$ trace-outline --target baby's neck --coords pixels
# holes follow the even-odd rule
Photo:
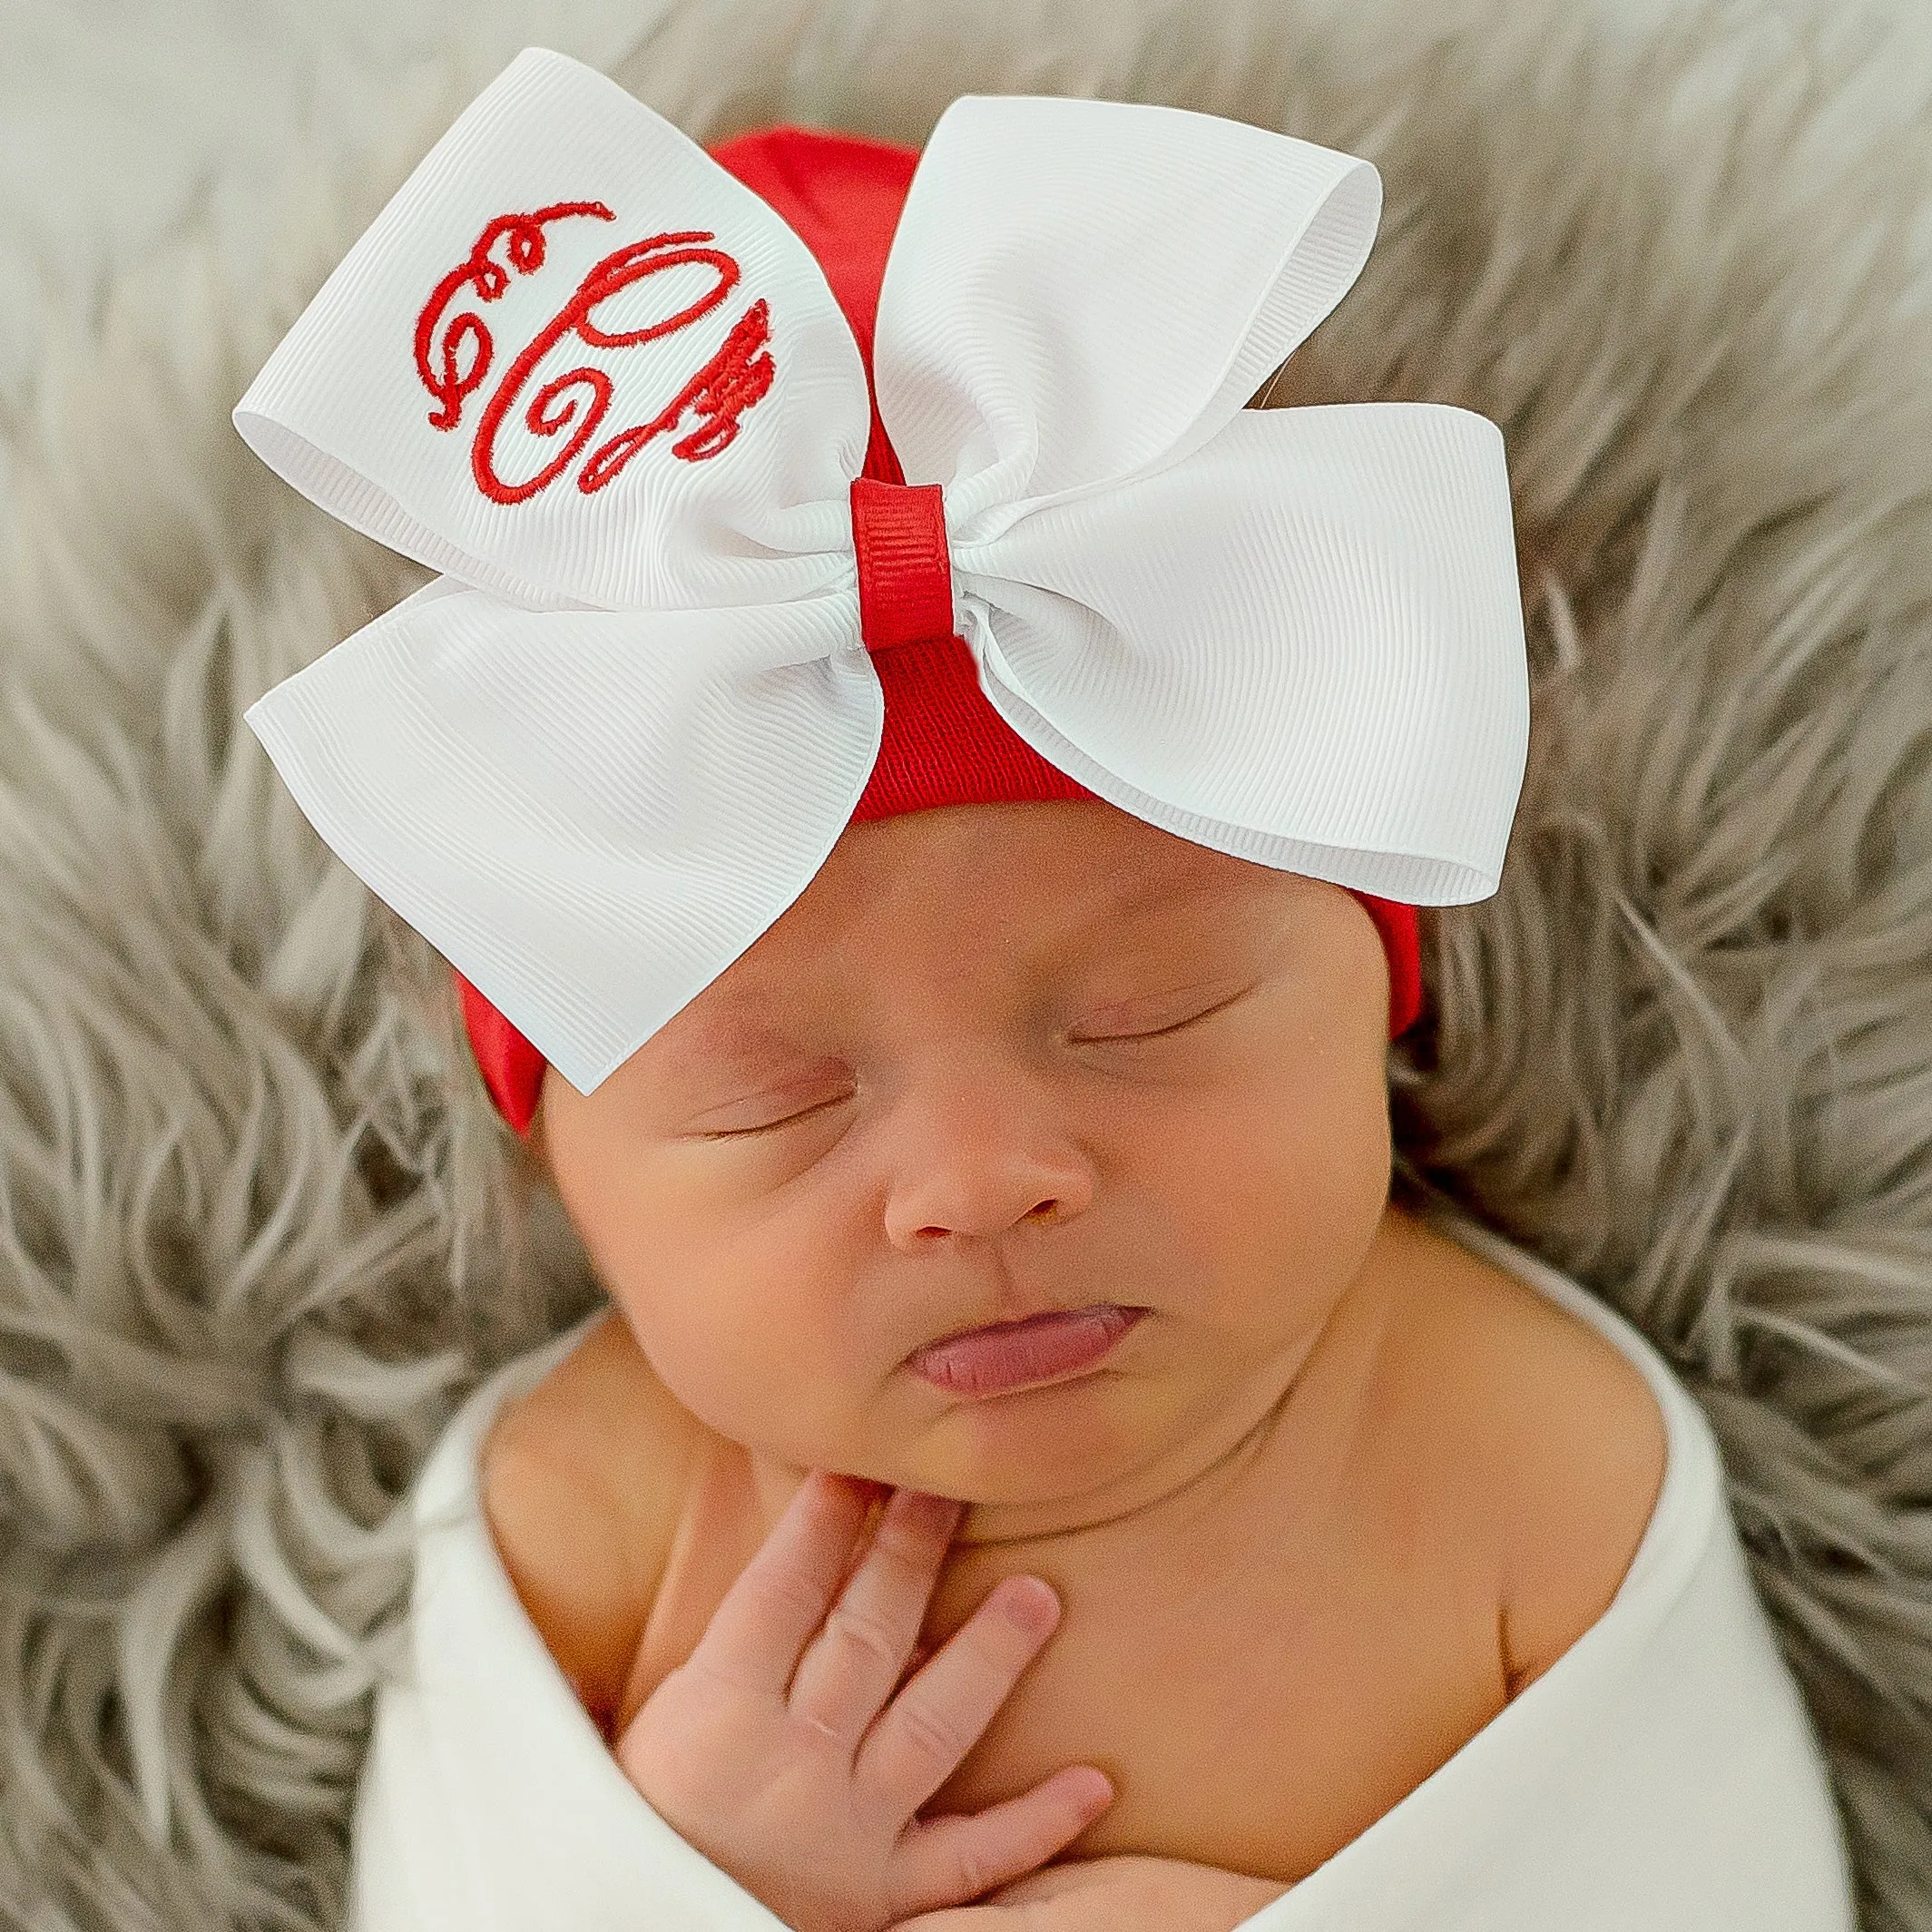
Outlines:
[[[1391,1204],[1360,1269],[1320,1324],[1287,1353],[1265,1362],[1207,1427],[1166,1453],[1093,1490],[1022,1504],[971,1503],[953,1539],[955,1548],[1014,1548],[1128,1523],[1150,1530],[1212,1510],[1267,1449],[1273,1468],[1291,1470],[1294,1493],[1312,1508],[1340,1476],[1358,1426],[1388,1308],[1400,1250],[1415,1239],[1415,1223]],[[746,1451],[761,1536],[769,1534],[809,1472],[750,1448]]]

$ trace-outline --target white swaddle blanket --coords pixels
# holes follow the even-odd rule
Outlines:
[[[1577,1285],[1483,1228],[1445,1219],[1442,1229],[1594,1325],[1641,1369],[1661,1403],[1668,1429],[1668,1470],[1652,1519],[1612,1607],[1554,1665],[1378,1822],[1243,1926],[1247,1932],[1849,1932],[1855,1923],[1844,1854],[1819,1749],[1744,1566],[1709,1424],[1643,1336]],[[466,1401],[426,1463],[414,1500],[420,1543],[412,1601],[413,1682],[384,1686],[357,1802],[348,1926],[349,1932],[770,1932],[783,1923],[670,1828],[627,1781],[516,1599],[480,1510],[477,1451],[501,1403],[537,1382],[584,1334],[590,1320],[503,1368]]]

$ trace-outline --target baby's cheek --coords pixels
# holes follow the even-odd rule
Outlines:
[[[852,1458],[857,1425],[878,1372],[876,1336],[869,1349],[854,1331],[854,1299],[827,1270],[818,1250],[829,1244],[802,1237],[779,1253],[713,1254],[654,1306],[652,1324],[662,1345],[651,1352],[661,1377],[691,1412],[721,1435],[785,1461],[808,1466]]]
[[[1231,1116],[1214,1158],[1201,1149],[1190,1164],[1192,1173],[1216,1176],[1195,1198],[1211,1217],[1201,1231],[1219,1253],[1229,1319],[1239,1327],[1319,1319],[1366,1257],[1387,1206],[1392,1152],[1385,1092],[1378,1081],[1304,1095],[1271,1094]]]
[[[717,1217],[649,1209],[633,1192],[614,1188],[572,1214],[598,1280],[620,1309],[656,1376],[681,1404],[707,1426],[741,1439],[738,1423],[761,1403],[769,1407],[780,1366],[799,1345],[788,1325],[798,1319],[785,1266],[770,1266]]]
[[[1346,1081],[1325,1081],[1304,1093],[1290,1093],[1280,1109],[1275,1143],[1280,1151],[1274,1177],[1285,1198],[1310,1217],[1324,1213],[1342,1223],[1377,1216],[1388,1195],[1392,1147],[1386,1084],[1378,1061],[1371,1073],[1364,1069]]]

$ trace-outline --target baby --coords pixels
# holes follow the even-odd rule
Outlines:
[[[1664,1461],[1662,1418],[1636,1369],[1589,1327],[1392,1205],[1384,1054],[1390,984],[1374,924],[1347,891],[1194,846],[1098,801],[945,808],[855,826],[777,925],[588,1098],[549,1073],[534,1138],[615,1309],[491,1434],[484,1467],[491,1529],[532,1620],[652,1805],[801,1932],[947,1927],[976,1914],[938,1912],[1058,1857],[1076,1859],[992,1896],[1024,1902],[1049,1885],[1109,1886],[1103,1900],[1055,1898],[1047,1924],[1232,1927],[1362,1830],[1552,1664],[1609,1604],[1652,1512]],[[842,1589],[872,1484],[895,1486],[865,1558]]]
[[[1507,476],[1495,424],[1439,403],[1243,408],[1348,288],[1373,239],[1379,185],[1360,160],[1211,115],[1097,101],[965,96],[919,152],[796,128],[701,149],[592,69],[532,48],[465,113],[333,274],[235,410],[252,447],[336,514],[444,573],[251,707],[248,719],[321,836],[455,968],[479,1071],[559,1194],[613,1306],[475,1391],[422,1472],[409,1677],[385,1687],[357,1814],[354,1932],[788,1925],[801,1932],[966,1932],[991,1913],[1040,1932],[1222,1932],[1266,1911],[1270,1932],[1844,1932],[1848,1894],[1816,1747],[1744,1569],[1707,1425],[1652,1349],[1575,1284],[1394,1204],[1385,1050],[1420,1005],[1415,910],[1495,891],[1524,769],[1529,705]]]

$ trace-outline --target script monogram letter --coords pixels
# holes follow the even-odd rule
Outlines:
[[[544,357],[568,335],[593,348],[622,349],[676,333],[721,304],[740,278],[739,265],[707,230],[662,232],[607,253],[587,271],[570,298],[511,362],[484,403],[471,444],[471,469],[479,490],[499,504],[521,503],[550,485],[586,448],[609,408],[613,386],[608,371],[590,363],[553,376],[530,397],[521,419],[535,436],[568,438],[537,474],[523,482],[507,482],[495,468],[495,437]],[[510,285],[510,273],[534,274],[545,260],[544,224],[573,216],[615,220],[601,201],[557,203],[525,214],[501,214],[485,227],[465,261],[441,280],[417,318],[414,348],[418,377],[439,405],[427,419],[439,431],[457,428],[466,399],[485,383],[495,359],[495,344],[483,318],[466,309],[445,325],[445,311],[465,288],[481,303],[498,300]],[[576,476],[577,488],[587,495],[608,485],[643,446],[693,417],[692,427],[671,445],[674,458],[697,462],[720,454],[737,436],[741,414],[768,392],[774,378],[769,304],[760,298],[747,307],[719,348],[651,420],[623,429],[589,452]],[[664,319],[615,334],[599,327],[593,316],[598,306],[649,276],[685,264],[700,264],[712,272],[712,286]],[[502,241],[507,264],[492,252]]]

